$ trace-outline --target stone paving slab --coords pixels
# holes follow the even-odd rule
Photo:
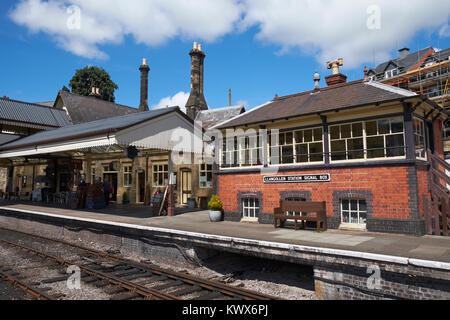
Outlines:
[[[427,236],[419,237],[404,235],[351,231],[332,230],[318,233],[312,230],[274,229],[273,225],[263,225],[255,223],[225,222],[210,223],[208,211],[199,211],[180,215],[173,217],[163,217],[141,218],[135,216],[100,213],[44,207],[20,204],[10,205],[0,203],[0,208],[9,208],[37,212],[47,214],[53,214],[68,218],[75,217],[87,219],[96,219],[98,223],[107,222],[122,223],[132,225],[153,227],[199,233],[280,243],[363,252],[443,262],[450,263],[450,237]]]

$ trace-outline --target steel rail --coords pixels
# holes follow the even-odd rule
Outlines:
[[[164,292],[152,289],[133,282],[118,278],[86,267],[81,265],[77,266],[83,271],[90,275],[91,275],[100,279],[106,280],[111,283],[122,287],[125,289],[143,296],[147,299],[152,299],[154,298],[162,300],[183,300],[178,297],[168,294]],[[76,264],[63,259],[23,245],[11,242],[7,240],[0,238],[0,242],[4,243],[8,245],[13,246],[32,253],[47,259],[50,259],[55,261],[61,265],[68,267]]]
[[[41,291],[38,289],[26,284],[14,277],[4,272],[0,271],[0,278],[2,278],[2,280],[6,281],[19,288],[25,292],[35,297],[39,300],[55,300],[54,298]]]
[[[57,240],[46,237],[9,229],[1,227],[0,230],[4,230],[15,233],[21,234],[32,237],[66,245],[103,258],[113,261],[126,263],[133,267],[166,276],[171,279],[180,280],[191,285],[197,285],[209,291],[218,291],[224,295],[231,297],[239,296],[246,300],[284,300],[277,297],[272,296],[250,290],[231,286],[216,281],[203,279],[187,274],[173,271],[165,270],[157,266],[133,261],[128,259],[118,257],[96,250],[87,248],[61,240]]]

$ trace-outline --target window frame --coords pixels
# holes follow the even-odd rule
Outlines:
[[[417,117],[413,117],[413,126],[414,146],[414,152],[417,159],[426,160],[427,158],[427,145],[426,134],[425,129],[426,131],[425,122]],[[418,150],[416,142],[416,137],[421,137],[423,140],[423,156],[418,156],[417,151]],[[420,123],[421,127],[422,134],[421,135],[420,130],[418,131],[416,130],[416,126],[415,124],[416,122]]]
[[[127,188],[132,187],[133,182],[133,178],[132,176],[133,172],[132,167],[133,167],[132,163],[123,163],[122,168],[123,166],[123,181],[122,185]],[[127,183],[127,179],[126,176],[129,176],[129,183]],[[127,171],[127,168],[129,168],[129,171]]]
[[[160,161],[158,162],[153,162],[152,165],[152,186],[155,187],[165,187],[167,186],[165,183],[166,179],[165,178],[165,174],[167,174],[167,182],[169,178],[168,161]],[[160,180],[159,177],[162,173],[162,178],[163,184],[156,184],[155,183],[155,175],[156,173],[158,178],[157,179],[158,183],[159,183]],[[163,170],[161,171],[159,170],[159,166],[163,166]],[[165,167],[167,166],[167,171],[165,171]],[[155,172],[155,167],[157,167],[157,169]]]
[[[244,197],[246,198],[242,198],[242,217],[241,221],[258,221],[261,208],[260,199],[257,197]],[[255,216],[251,217],[250,214],[250,210],[253,210]],[[250,205],[250,200],[254,201],[253,202],[253,206]],[[248,213],[247,217],[245,214],[247,208],[248,209]],[[258,204],[258,206],[256,206],[256,201]],[[249,205],[246,205],[246,201],[247,203]]]
[[[329,125],[329,143],[330,163],[340,163],[361,162],[383,160],[387,160],[406,159],[406,141],[405,128],[404,117],[400,116],[392,116],[390,117],[383,117],[365,120],[353,121],[331,125]],[[363,150],[364,158],[352,159],[348,160],[333,160],[332,157],[331,145],[332,141],[331,136],[331,128],[335,126],[352,125],[356,123],[362,123],[363,137]],[[404,155],[400,156],[396,156],[388,157],[387,154],[388,147],[387,146],[386,136],[402,135],[403,135],[403,151]],[[369,151],[367,146],[368,144],[368,138],[372,138],[375,137],[383,137],[384,147],[384,157],[377,157],[369,158],[368,155]],[[391,120],[395,120],[393,119],[401,120],[403,127],[403,132],[392,132]],[[379,133],[378,121],[382,121],[383,120],[389,120],[389,133]],[[367,135],[367,129],[366,124],[369,122],[373,122],[375,121],[377,125],[377,135]],[[346,158],[349,151],[346,150]],[[352,138],[345,138],[348,139],[354,139]],[[347,149],[347,143],[345,148]],[[342,140],[341,138],[338,140]],[[335,141],[336,139],[332,140]]]
[[[268,141],[268,148],[267,161],[269,166],[281,166],[304,165],[310,165],[325,164],[325,148],[324,130],[323,126],[312,126],[312,127],[301,129],[285,130],[287,131],[280,132],[279,141],[277,146],[271,146],[269,138]],[[282,148],[288,146],[292,146],[292,155],[293,163],[281,163],[281,161],[277,164],[272,163],[272,148],[279,148],[279,160],[283,158],[283,152]],[[311,154],[311,145],[322,143],[322,161],[311,161],[311,157],[316,154]],[[308,152],[307,154],[308,160],[307,162],[299,162],[298,159],[297,146],[307,144]],[[280,138],[283,133],[284,137],[284,142],[286,142],[286,134],[292,134],[292,143],[286,144],[287,143],[280,144]],[[321,129],[321,140],[316,140],[315,137],[314,131]],[[311,141],[305,141],[305,131],[311,131]],[[297,133],[302,131],[302,142],[297,141]]]
[[[357,226],[362,227],[367,225],[368,212],[367,207],[367,201],[366,199],[356,198],[344,198],[340,200],[340,224],[346,226]],[[356,223],[352,222],[344,222],[344,211],[348,213],[349,221],[351,221],[351,217],[352,213],[356,212],[358,217],[358,221],[361,221],[360,213],[364,213],[366,217],[365,216],[366,222],[364,223],[359,223],[361,222]],[[357,209],[352,211],[351,206],[351,201],[357,201]],[[364,201],[366,206],[366,210],[360,210],[360,201]],[[349,208],[348,210],[344,210],[343,205],[344,201],[348,201],[349,203]]]
[[[203,164],[199,164],[199,188],[201,189],[205,189],[212,188],[213,186],[213,173],[214,169],[212,164],[202,163]],[[201,179],[203,172],[205,176],[205,183],[206,183],[203,187],[202,184],[202,179]],[[208,173],[211,173],[211,177],[210,182],[208,179]],[[208,169],[209,165],[211,169]],[[207,184],[210,183],[210,185]]]

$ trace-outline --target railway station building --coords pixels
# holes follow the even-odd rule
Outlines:
[[[9,168],[11,186],[8,190],[15,194],[15,189],[20,189],[16,197],[25,200],[31,200],[33,191],[38,188],[47,187],[52,196],[48,201],[62,203],[67,202],[69,193],[78,185],[83,175],[87,184],[108,178],[113,190],[110,201],[121,204],[125,193],[130,204],[148,204],[152,195],[159,190],[163,191],[168,187],[171,173],[173,174],[173,182],[174,205],[182,207],[188,205],[189,200],[199,207],[206,208],[208,199],[215,191],[215,179],[213,163],[205,163],[202,150],[194,150],[194,122],[201,123],[203,130],[245,112],[244,106],[231,106],[215,109],[209,109],[204,96],[203,78],[205,54],[199,44],[195,43],[190,53],[191,63],[191,90],[185,113],[175,106],[150,111],[148,104],[149,78],[150,69],[145,58],[140,68],[140,94],[139,109],[104,101],[98,98],[98,91],[94,88],[90,96],[81,96],[63,91],[58,92],[55,101],[47,102],[47,107],[36,105],[32,108],[25,104],[21,109],[24,117],[32,117],[39,119],[45,116],[44,112],[55,112],[63,120],[56,124],[51,123],[48,132],[30,131],[25,128],[25,134],[12,137],[0,144],[0,167]],[[171,151],[183,153],[189,160],[184,163],[172,162]],[[182,146],[176,146],[177,142],[170,139],[178,133],[191,142]],[[3,99],[0,103],[14,103]],[[121,136],[126,131],[127,137]],[[46,118],[55,119],[51,115]]]
[[[319,88],[320,75],[314,75],[315,90],[279,97],[215,127],[222,141],[219,145],[219,167],[217,173],[217,191],[223,202],[225,220],[272,224],[274,209],[279,207],[280,200],[309,201],[326,201],[328,228],[424,235],[426,228],[424,214],[427,199],[431,198],[430,189],[430,154],[434,157],[443,158],[442,126],[448,118],[448,113],[433,101],[422,95],[367,79],[347,82],[346,77],[338,71],[343,62],[338,60],[328,63],[334,74],[326,77],[327,87]]]

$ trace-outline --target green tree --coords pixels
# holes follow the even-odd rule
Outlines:
[[[65,91],[70,93],[70,90],[64,85],[62,89],[60,90]]]
[[[69,84],[72,90],[72,93],[85,96],[90,96],[93,87],[99,88],[101,99],[112,102],[116,102],[115,101],[114,91],[119,87],[110,79],[110,75],[104,69],[94,66],[86,67],[82,69],[77,70],[74,76],[71,80]]]

